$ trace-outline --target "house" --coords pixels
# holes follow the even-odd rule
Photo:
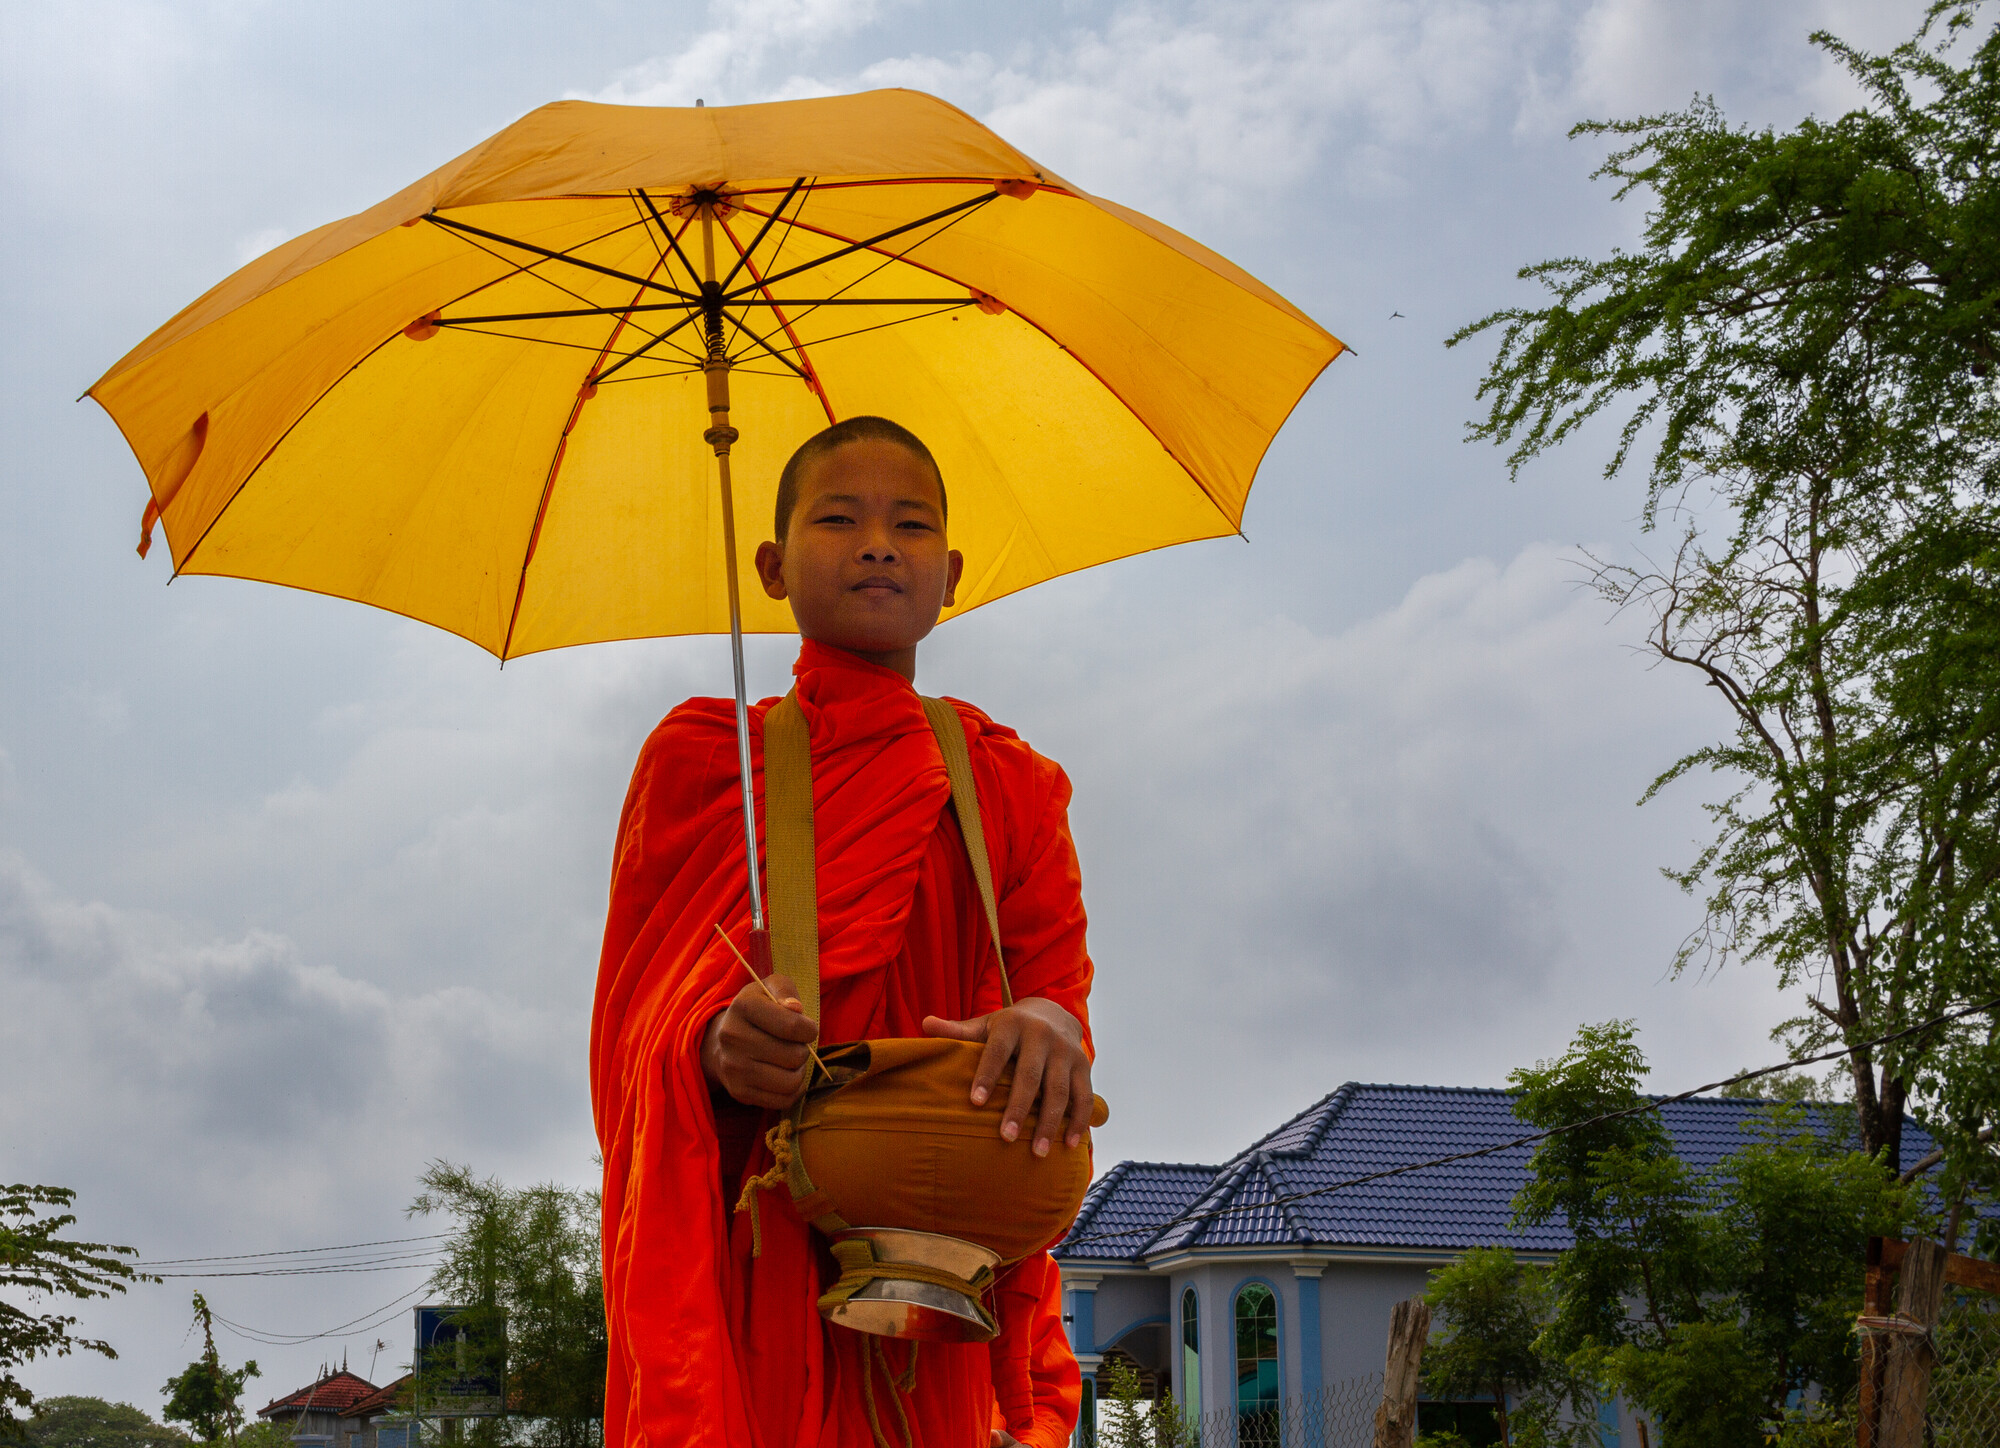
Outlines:
[[[1472,1246],[1508,1246],[1529,1261],[1547,1261],[1571,1242],[1566,1226],[1520,1229],[1512,1224],[1512,1201],[1526,1180],[1532,1147],[1522,1146],[1296,1201],[1279,1201],[1350,1178],[1490,1146],[1525,1134],[1510,1091],[1347,1083],[1220,1166],[1123,1161],[1093,1183],[1071,1233],[1053,1250],[1063,1277],[1065,1318],[1086,1380],[1086,1422],[1095,1410],[1091,1379],[1111,1355],[1122,1355],[1192,1414],[1282,1414],[1290,1404],[1353,1421],[1371,1374],[1381,1373],[1392,1305],[1426,1290],[1427,1274]],[[1704,1169],[1746,1144],[1743,1127],[1766,1103],[1738,1099],[1697,1099],[1665,1104],[1659,1115],[1683,1160]],[[1602,1420],[1602,1448],[1641,1444],[1623,1405],[1606,1403]],[[1931,1150],[1930,1137],[1908,1122],[1903,1151],[1912,1160]],[[1437,1404],[1425,1414],[1435,1424],[1460,1410]]]
[[[256,1415],[263,1420],[290,1425],[293,1443],[302,1448],[416,1448],[407,1413],[409,1392],[414,1378],[408,1374],[380,1388],[344,1369],[323,1373],[313,1384],[271,1402]]]
[[[354,1407],[379,1394],[378,1387],[345,1369],[324,1371],[315,1382],[291,1394],[274,1400],[256,1414],[261,1420],[290,1426],[292,1442],[300,1448],[349,1448],[347,1438],[363,1420],[354,1415]]]

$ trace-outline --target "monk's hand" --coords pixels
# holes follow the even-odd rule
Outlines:
[[[1033,1144],[1035,1155],[1045,1156],[1058,1135],[1070,1147],[1080,1145],[1092,1111],[1091,1063],[1084,1049],[1081,1023],[1057,1002],[1028,996],[1012,1006],[972,1020],[951,1021],[930,1015],[922,1022],[925,1035],[985,1043],[970,1093],[973,1105],[984,1106],[1010,1059],[1014,1064],[1011,1091],[1000,1129],[1005,1140],[1016,1141],[1038,1097],[1040,1101]]]
[[[782,1110],[796,1100],[807,1084],[808,1047],[818,1036],[818,1024],[806,1015],[789,978],[776,972],[767,978],[770,994],[761,983],[746,983],[728,1007],[711,1021],[702,1040],[701,1061],[707,1079],[743,1105]]]
[[[1019,1440],[1003,1429],[995,1428],[990,1430],[989,1448],[1020,1448]]]

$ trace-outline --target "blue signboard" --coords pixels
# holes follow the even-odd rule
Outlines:
[[[506,1345],[504,1317],[494,1311],[447,1306],[423,1306],[415,1309],[416,1347],[414,1359],[416,1378],[416,1409],[419,1417],[466,1417],[499,1416],[505,1413],[505,1375]]]

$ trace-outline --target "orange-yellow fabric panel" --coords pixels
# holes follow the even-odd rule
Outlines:
[[[743,328],[730,324],[739,554],[746,582],[784,457],[828,418],[878,411],[912,426],[936,451],[950,487],[952,539],[969,560],[958,612],[1063,572],[1236,528],[1260,458],[1288,411],[1341,344],[1268,289],[1169,228],[1051,184],[1023,198],[998,195],[986,179],[1038,174],[1032,163],[946,104],[904,91],[700,112],[564,104],[543,109],[384,205],[253,262],[142,344],[92,390],[120,424],[150,479],[177,567],[322,590],[434,622],[504,657],[601,639],[721,630],[727,618],[713,458],[704,445],[699,333],[679,299],[696,285],[636,195],[576,192],[644,184],[663,212],[690,180],[728,181],[740,205],[711,238],[725,272],[798,173],[816,180],[732,285]],[[450,230],[444,220],[575,255],[598,272]],[[962,210],[879,246],[826,260],[838,248],[956,205]],[[788,630],[789,613],[746,587],[746,626]],[[403,329],[437,311],[464,324],[415,340]],[[837,184],[810,161],[873,169]],[[628,317],[529,315],[639,305]],[[698,226],[679,218],[685,255],[699,257]],[[817,262],[759,294],[751,282]],[[1003,315],[966,304],[975,293],[999,299]],[[915,178],[880,174],[892,162],[918,168]]]

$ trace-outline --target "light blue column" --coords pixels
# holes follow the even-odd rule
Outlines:
[[[1323,1357],[1320,1294],[1320,1278],[1325,1265],[1294,1263],[1293,1270],[1297,1280],[1301,1373],[1299,1387],[1300,1395],[1310,1401],[1320,1394],[1323,1382]]]
[[[1096,1441],[1096,1424],[1094,1376],[1103,1359],[1098,1352],[1094,1319],[1095,1292],[1102,1279],[1098,1273],[1065,1274],[1066,1324],[1072,1349],[1084,1380],[1084,1390],[1079,1419],[1072,1443],[1078,1448],[1090,1448]]]

